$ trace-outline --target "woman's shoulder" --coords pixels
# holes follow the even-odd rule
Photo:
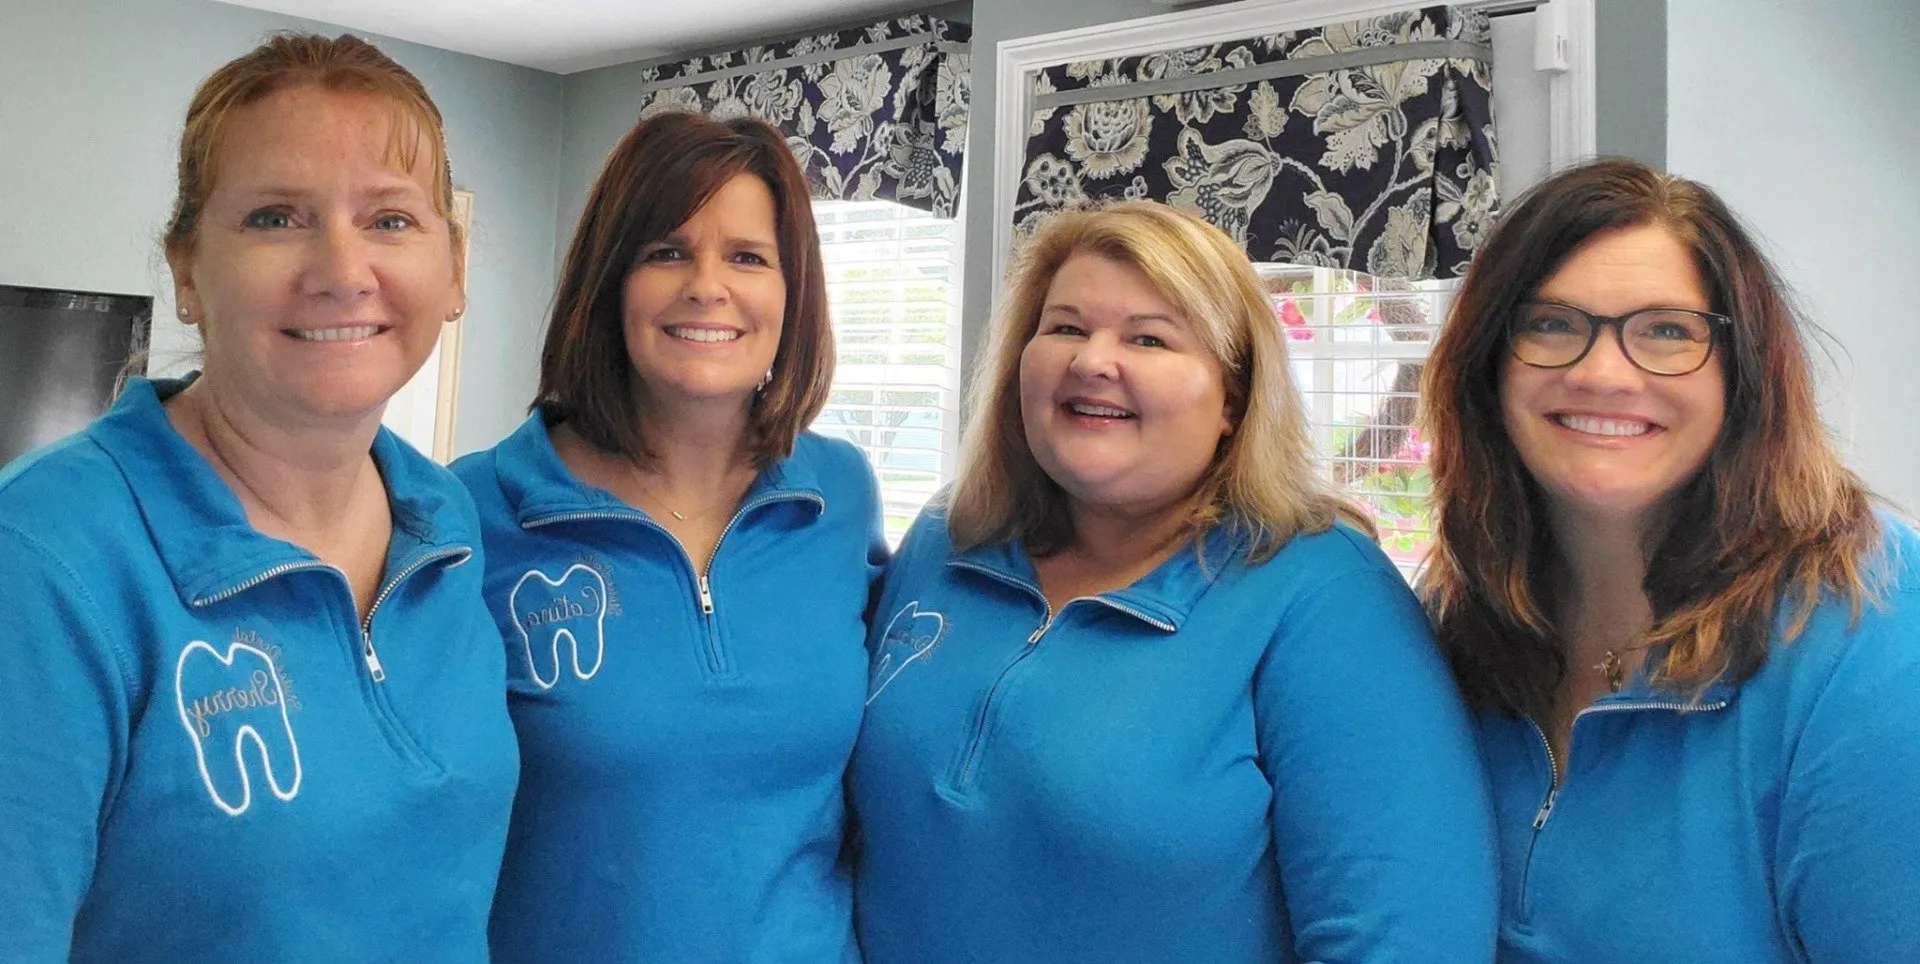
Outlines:
[[[1920,536],[1910,524],[1886,513],[1880,518],[1882,535],[1877,549],[1861,562],[1864,594],[1858,605],[1829,590],[1809,611],[1797,608],[1791,595],[1785,598],[1777,618],[1780,626],[1765,665],[1748,683],[1748,688],[1778,686],[1809,700],[1816,694],[1863,685],[1880,690],[1891,680],[1901,681],[1895,689],[1920,707]],[[1803,620],[1796,633],[1788,631],[1796,620]]]
[[[447,467],[457,480],[471,490],[497,485],[495,475],[500,445],[490,447],[470,452],[453,460]]]
[[[1920,593],[1920,534],[1910,522],[1890,512],[1883,512],[1878,515],[1882,531],[1878,558],[1872,562],[1882,576],[1882,584],[1889,593]]]
[[[877,486],[876,476],[866,454],[854,444],[844,439],[822,435],[812,431],[805,431],[796,437],[794,449],[785,462],[814,476],[823,489],[848,489],[867,490]]]
[[[129,482],[120,464],[94,439],[90,428],[25,454],[0,469],[0,525],[23,532],[62,532],[75,535],[103,526],[114,532],[126,525],[122,514],[135,511]],[[163,466],[152,466],[153,471],[165,471]]]
[[[546,463],[558,460],[542,413],[536,411],[523,420],[513,431],[491,446],[473,451],[453,460],[447,467],[460,482],[477,497],[484,493],[498,494],[502,487],[502,475],[530,474],[546,470]]]
[[[1261,578],[1279,580],[1292,585],[1311,586],[1316,585],[1327,586],[1365,580],[1372,576],[1383,576],[1404,582],[1393,562],[1373,539],[1353,525],[1343,521],[1338,521],[1321,531],[1299,533],[1287,541],[1271,558],[1251,567],[1262,574]]]

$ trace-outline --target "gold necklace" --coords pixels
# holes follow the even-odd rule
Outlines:
[[[649,500],[656,503],[677,521],[685,522],[692,518],[698,518],[703,519],[713,515],[722,506],[718,504],[710,504],[690,515],[667,505],[652,486],[644,482],[644,476],[639,476],[643,480],[642,491]]]

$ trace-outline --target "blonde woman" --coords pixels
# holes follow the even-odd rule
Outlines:
[[[1268,301],[1244,256],[1222,232],[1168,206],[1139,202],[1058,216],[1034,235],[982,361],[960,473],[949,500],[918,520],[888,572],[870,638],[869,708],[849,780],[862,834],[854,904],[868,962],[1489,961],[1493,953],[1495,884],[1488,797],[1465,713],[1411,591],[1312,466],[1299,398]]]
[[[1531,189],[1494,230],[1464,284],[1424,386],[1442,531],[1423,590],[1464,693],[1476,711],[1494,791],[1503,865],[1502,961],[1604,963],[1634,961],[1848,962],[1920,961],[1920,542],[1906,525],[1876,513],[1864,484],[1838,460],[1820,422],[1804,337],[1780,281],[1731,211],[1707,187],[1619,159],[1569,170]]]

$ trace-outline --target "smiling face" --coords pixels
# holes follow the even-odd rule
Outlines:
[[[1191,321],[1135,266],[1083,251],[1068,258],[1054,275],[1044,300],[1037,329],[1021,354],[1019,372],[1021,413],[1028,444],[1037,463],[1066,493],[1074,506],[1138,516],[1175,507],[1189,497],[1212,463],[1220,440],[1232,430],[1222,365],[1206,347]]]
[[[1629,362],[1612,330],[1603,330],[1587,356],[1571,368],[1545,369],[1529,366],[1508,354],[1502,373],[1500,397],[1505,427],[1529,473],[1558,509],[1634,522],[1660,507],[1701,470],[1718,437],[1725,415],[1725,377],[1719,350],[1697,371],[1681,376],[1652,375]],[[1649,225],[1597,233],[1574,252],[1532,297],[1570,305],[1599,316],[1622,316],[1648,308],[1664,307],[1711,311],[1709,296],[1691,253],[1667,228]]]
[[[173,263],[177,302],[202,329],[205,345],[204,386],[262,418],[288,424],[373,418],[429,357],[444,323],[460,306],[461,266],[447,220],[433,205],[435,150],[425,133],[417,134],[412,171],[398,166],[393,126],[400,114],[393,101],[379,95],[302,86],[278,91],[231,113],[213,159],[213,182],[191,248]]]
[[[646,400],[680,403],[717,400],[747,406],[757,386],[775,362],[784,321],[786,290],[776,232],[775,199],[766,184],[751,174],[740,174],[726,183],[681,226],[664,239],[643,246],[625,285],[623,297],[624,332],[629,359],[638,377],[634,390]]]

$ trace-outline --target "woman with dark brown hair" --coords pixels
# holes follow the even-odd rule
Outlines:
[[[525,759],[491,931],[496,961],[857,961],[843,848],[843,773],[859,727],[865,690],[865,607],[885,556],[876,481],[863,455],[849,444],[802,432],[826,402],[834,361],[822,267],[806,183],[782,136],[763,122],[667,112],[639,123],[614,150],[593,189],[569,249],[546,342],[535,412],[506,442],[455,464],[479,504],[487,548],[486,594],[508,643],[509,701]]]
[[[1432,442],[1439,538],[1421,589],[1467,700],[1481,715],[1481,740],[1494,783],[1503,862],[1502,961],[1920,961],[1920,616],[1920,541],[1904,523],[1873,509],[1871,493],[1838,459],[1819,422],[1805,333],[1776,274],[1724,202],[1701,184],[1609,159],[1567,171],[1532,189],[1503,218],[1472,266],[1427,371],[1424,414]]]

